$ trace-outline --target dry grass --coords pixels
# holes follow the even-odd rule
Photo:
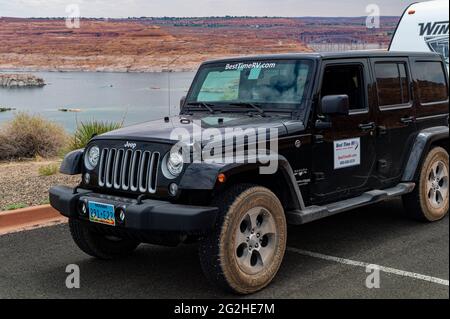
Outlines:
[[[22,203],[16,203],[8,205],[5,208],[6,212],[7,211],[15,210],[25,208],[28,206],[26,204]]]
[[[39,167],[38,171],[41,176],[50,176],[55,175],[57,174],[59,169],[59,165],[55,164],[50,164],[48,165],[47,165]]]

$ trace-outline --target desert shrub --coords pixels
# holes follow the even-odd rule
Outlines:
[[[107,122],[91,120],[86,122],[80,122],[77,127],[71,142],[69,151],[76,150],[76,149],[85,148],[89,141],[93,136],[98,135],[114,130],[121,128],[123,124],[118,122]]]
[[[0,131],[0,160],[24,158],[33,158],[37,156],[46,157],[52,157],[58,155],[59,151],[66,145],[68,137],[63,127],[48,120],[38,115],[32,115],[25,113],[18,113],[13,120],[5,124]]]
[[[55,164],[50,164],[48,165],[47,165],[39,167],[38,171],[39,175],[44,176],[51,176],[57,174],[59,170],[59,165]]]

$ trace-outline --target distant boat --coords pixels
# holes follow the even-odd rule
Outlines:
[[[58,111],[63,112],[81,112],[81,109],[73,108],[61,108],[59,109],[58,110]]]

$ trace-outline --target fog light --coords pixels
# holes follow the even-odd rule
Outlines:
[[[86,216],[88,213],[88,208],[86,202],[82,201],[79,205],[79,213],[84,216]]]
[[[171,183],[169,186],[169,194],[172,196],[176,196],[178,192],[178,185],[175,183]]]
[[[90,182],[90,178],[91,178],[89,173],[86,173],[84,176],[84,182],[85,184],[89,184]]]

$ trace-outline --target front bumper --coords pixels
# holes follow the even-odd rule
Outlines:
[[[181,232],[202,232],[207,231],[213,228],[216,220],[218,208],[214,207],[205,207],[186,205],[173,204],[167,201],[153,200],[144,200],[140,203],[135,199],[105,195],[82,189],[74,189],[63,186],[57,186],[50,189],[50,205],[68,218],[85,219],[89,217],[83,217],[79,212],[79,206],[82,201],[92,201],[124,208],[125,214],[125,221],[116,226],[128,230],[144,231]]]

